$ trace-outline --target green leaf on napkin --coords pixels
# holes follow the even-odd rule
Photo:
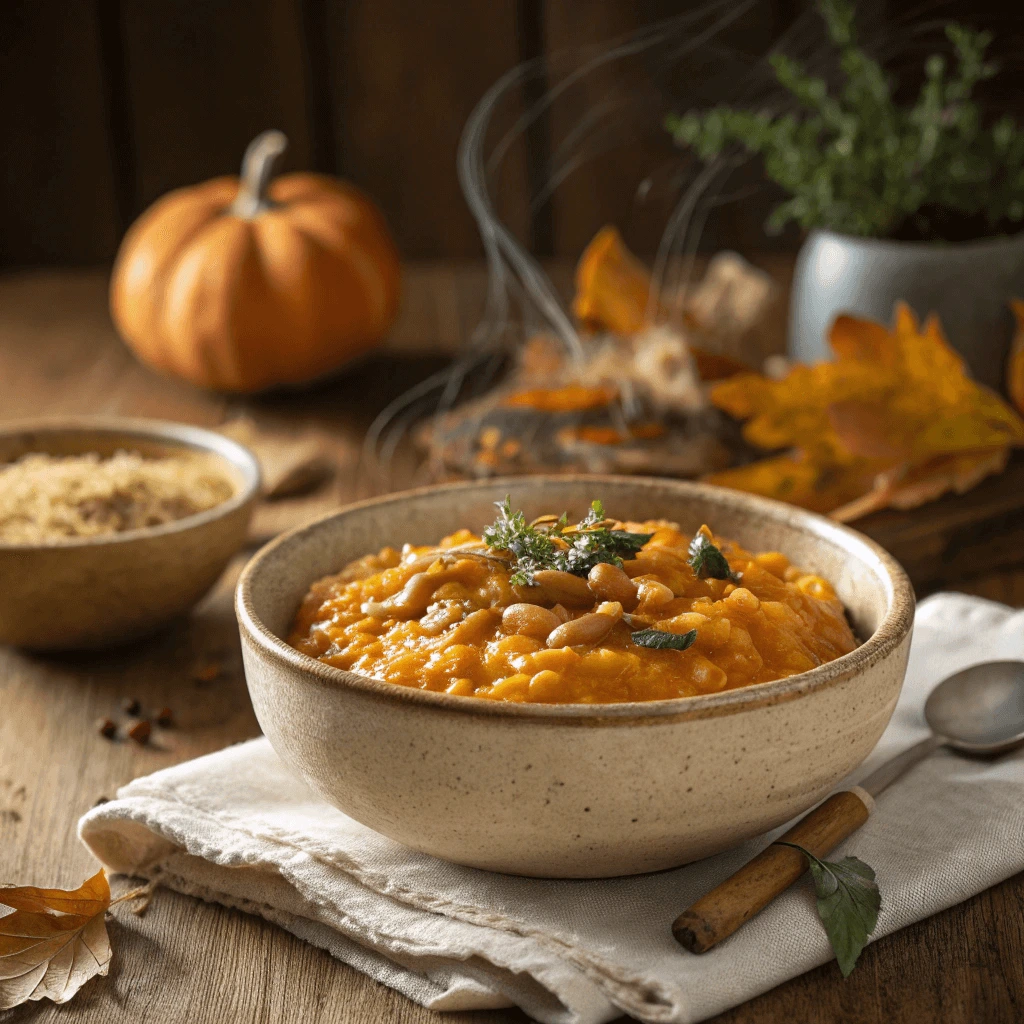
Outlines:
[[[848,977],[877,923],[881,900],[874,870],[856,857],[848,856],[837,862],[820,860],[800,845],[780,841],[778,845],[790,846],[804,853],[808,859],[816,891],[818,912],[837,958],[837,962],[844,977]]]

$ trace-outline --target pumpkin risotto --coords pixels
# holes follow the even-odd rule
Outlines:
[[[694,538],[683,534],[676,524],[664,521],[620,522],[606,518],[599,501],[577,526],[549,515],[529,524],[504,502],[497,522],[480,537],[462,529],[432,547],[387,548],[352,562],[339,573],[315,583],[299,609],[289,640],[295,648],[328,664],[399,685],[495,700],[547,703],[599,703],[657,700],[710,693],[788,677],[832,660],[858,646],[830,582],[794,566],[780,552],[751,553],[703,527]]]
[[[79,538],[105,536],[136,529],[164,524],[210,509],[231,497],[235,491],[220,461],[212,454],[187,452],[149,459],[135,453],[120,451],[105,459],[96,453],[68,456],[31,453],[0,469],[0,544],[55,544]]]

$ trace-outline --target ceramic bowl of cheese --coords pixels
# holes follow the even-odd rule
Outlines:
[[[260,724],[280,757],[320,796],[356,820],[411,848],[462,864],[503,872],[542,877],[608,877],[670,868],[718,852],[781,824],[816,803],[870,753],[892,714],[904,677],[914,610],[913,589],[897,562],[870,540],[822,517],[758,497],[689,482],[633,478],[550,476],[436,486],[361,503],[279,537],[250,560],[239,581],[236,602],[248,686]],[[524,522],[565,511],[581,530],[595,498],[607,509],[601,536],[556,531],[557,562],[536,563],[524,578],[513,554],[480,540],[505,496]],[[703,536],[723,560],[720,571],[692,559]],[[608,538],[626,546],[603,562],[580,564]]]

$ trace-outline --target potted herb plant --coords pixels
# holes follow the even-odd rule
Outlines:
[[[952,343],[961,351],[977,380],[1000,387],[1013,326],[1008,300],[1024,296],[1024,234],[1018,233],[1024,214],[1024,133],[1012,117],[987,118],[974,94],[977,85],[997,72],[985,56],[992,35],[949,23],[945,31],[955,59],[934,54],[925,61],[923,83],[912,104],[899,105],[887,72],[857,43],[853,5],[843,0],[819,0],[818,10],[838,54],[842,85],[832,89],[798,62],[778,52],[770,57],[776,79],[791,101],[782,108],[741,110],[723,106],[668,119],[676,140],[707,160],[737,148],[762,159],[766,175],[789,194],[768,219],[769,231],[793,222],[808,232],[796,263],[790,311],[789,352],[798,361],[829,358],[825,338],[834,317],[843,311],[888,323],[897,300],[907,301],[921,317],[937,312]]]

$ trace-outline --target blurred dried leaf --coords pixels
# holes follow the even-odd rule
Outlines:
[[[988,475],[1004,469],[1010,447],[1024,444],[1024,422],[998,395],[968,378],[963,361],[947,343],[934,316],[921,327],[907,305],[898,305],[893,330],[853,317],[838,317],[829,338],[837,360],[812,366],[795,366],[779,381],[745,373],[714,386],[711,401],[745,423],[744,437],[759,448],[790,452],[709,476],[710,481],[774,497],[849,521],[883,507],[912,508],[951,490],[962,493]]]
[[[916,464],[935,456],[1024,443],[1024,423],[999,395],[971,380],[961,357],[948,345],[937,318],[932,315],[920,329],[910,308],[900,304],[890,345],[881,353],[881,362],[874,353],[858,357],[860,367],[884,366],[873,387],[845,401],[833,399],[829,409],[830,420],[846,449],[854,453],[872,457],[899,457]]]
[[[1013,299],[1010,304],[1015,318],[1016,328],[1007,365],[1006,378],[1006,389],[1017,410],[1024,415],[1024,301]]]
[[[797,451],[768,458],[708,475],[705,479],[718,485],[774,498],[820,513],[827,513],[850,504],[874,488],[877,472],[863,460],[819,461],[803,452]]]
[[[1009,447],[1001,449],[939,457],[903,474],[883,474],[876,478],[872,489],[859,498],[831,511],[831,517],[842,522],[849,522],[888,507],[904,510],[915,508],[937,498],[950,491],[960,494],[970,490],[986,477],[1004,471],[1009,457]]]
[[[0,918],[0,1010],[14,1007],[28,1001],[46,998],[61,1004],[72,998],[85,982],[96,975],[106,975],[112,955],[103,916],[112,902],[105,872],[101,870],[75,890],[43,889],[29,886],[0,888],[0,904],[14,911]]]
[[[503,399],[503,405],[510,408],[530,408],[545,412],[579,412],[607,407],[619,397],[618,388],[608,385],[587,386],[577,383],[571,383],[561,387],[549,388],[538,388],[514,391]]]
[[[578,264],[575,279],[576,292],[572,306],[573,312],[580,324],[591,329],[626,336],[639,332],[648,324],[648,309],[651,293],[651,279],[646,267],[627,249],[617,229],[612,226],[606,226],[598,232],[585,249]],[[658,314],[660,307],[656,302],[652,313]]]

